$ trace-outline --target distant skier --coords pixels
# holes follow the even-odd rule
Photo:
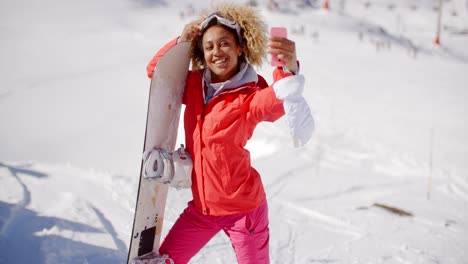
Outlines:
[[[181,36],[168,43],[156,54],[147,67],[147,71],[150,78],[159,59],[165,52],[179,42],[187,41],[192,43],[192,69],[187,76],[183,102],[186,106],[184,119],[186,150],[193,158],[192,187],[193,198],[167,235],[160,247],[160,254],[168,255],[176,264],[186,263],[219,231],[224,231],[230,239],[239,263],[269,263],[269,241],[268,212],[265,191],[259,174],[251,165],[250,154],[244,147],[252,135],[257,124],[263,121],[274,121],[286,114],[286,119],[292,134],[301,146],[310,139],[314,124],[308,105],[302,96],[304,77],[300,75],[294,42],[286,38],[272,37],[268,38],[265,24],[256,10],[249,6],[235,5],[222,5],[207,17],[187,24],[183,30]],[[263,77],[257,74],[252,65],[260,66],[267,53],[267,45],[269,54],[275,54],[285,62],[285,66],[276,68],[273,74],[275,82],[270,87]]]

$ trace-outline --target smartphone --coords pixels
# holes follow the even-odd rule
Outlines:
[[[270,35],[273,36],[277,36],[287,38],[287,29],[284,27],[271,27],[270,31]],[[278,59],[276,54],[272,54],[271,63],[272,66],[285,66],[285,62],[283,61]]]

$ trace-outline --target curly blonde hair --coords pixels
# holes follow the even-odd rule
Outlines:
[[[267,27],[258,10],[252,7],[245,5],[241,5],[230,3],[229,4],[225,3],[215,7],[213,9],[209,14],[215,12],[219,12],[222,16],[235,21],[239,24],[242,29],[242,53],[246,61],[252,65],[257,66],[261,66],[264,60],[267,56],[266,52],[268,40]],[[197,70],[204,69],[206,65],[203,53],[199,46],[199,38],[192,39],[191,48],[192,69]]]

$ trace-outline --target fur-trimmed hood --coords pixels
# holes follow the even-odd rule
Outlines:
[[[268,42],[267,27],[263,19],[260,15],[260,11],[250,6],[237,4],[224,4],[215,7],[202,17],[206,17],[213,12],[219,12],[222,16],[236,21],[242,29],[242,51],[246,61],[250,64],[256,66],[261,66],[267,55],[266,51]],[[205,68],[206,64],[204,60],[203,53],[199,48],[198,43],[198,38],[195,38],[192,42],[192,69],[197,70]]]

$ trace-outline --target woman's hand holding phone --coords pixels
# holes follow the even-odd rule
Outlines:
[[[276,67],[277,66],[284,66],[290,71],[295,73],[297,70],[297,61],[295,47],[295,43],[287,38],[287,29],[284,27],[272,27],[270,30],[270,38],[269,49],[268,53],[271,54],[271,65]]]

